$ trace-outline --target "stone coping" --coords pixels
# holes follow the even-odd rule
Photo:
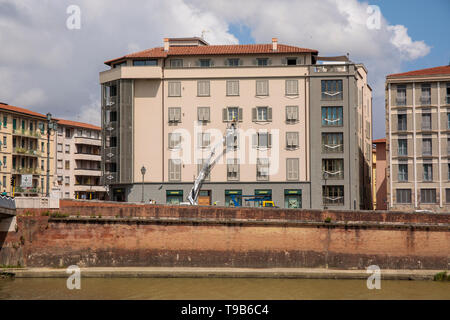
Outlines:
[[[253,268],[211,268],[189,267],[90,267],[86,268],[81,268],[81,277],[88,278],[257,278],[302,279],[354,279],[367,280],[371,273],[367,273],[366,270],[351,270],[316,268],[263,268],[259,269]],[[0,269],[0,275],[5,275],[17,278],[68,278],[69,276],[65,268],[11,268],[7,269]],[[432,280],[435,274],[444,270],[404,270],[381,269],[381,279],[388,280]]]

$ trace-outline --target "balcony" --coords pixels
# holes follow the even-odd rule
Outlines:
[[[24,129],[13,129],[13,135],[25,137],[38,139],[42,137],[42,135],[40,131],[32,131]]]
[[[341,73],[348,72],[349,69],[347,65],[320,65],[312,67],[313,72],[316,73]]]
[[[322,144],[322,153],[342,153],[343,151],[343,144]]]
[[[75,160],[80,160],[97,161],[101,161],[101,155],[99,154],[81,153],[75,153],[75,157],[74,155]]]
[[[101,146],[101,139],[90,138],[84,137],[75,137],[75,144],[81,144],[88,145]]]
[[[28,149],[19,147],[15,147],[13,150],[13,154],[16,155],[26,156],[35,157],[39,157],[41,156],[41,152],[37,149]]]
[[[101,183],[103,183],[107,185],[110,184],[118,182],[118,177],[119,177],[117,172],[105,172],[104,176],[102,177],[101,178]]]
[[[120,79],[162,79],[162,68],[159,66],[123,66],[121,67],[115,68],[101,72],[100,73],[100,83],[108,82]]]
[[[81,168],[75,168],[74,171],[75,176],[101,176],[101,169],[99,168],[95,169]]]
[[[41,173],[41,169],[37,168],[24,168],[21,167],[17,168],[13,168],[12,170],[12,174],[27,174],[40,175]]]

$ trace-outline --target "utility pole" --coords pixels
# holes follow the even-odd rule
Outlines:
[[[141,169],[142,179],[142,195],[141,202],[144,203],[144,178],[146,171],[145,165],[144,167],[143,165]]]
[[[51,116],[51,113],[47,113],[47,172],[46,177],[47,175],[46,188],[46,197],[49,197],[49,189],[50,169],[50,140],[51,130],[56,130],[57,128],[57,124],[54,120],[53,122]]]

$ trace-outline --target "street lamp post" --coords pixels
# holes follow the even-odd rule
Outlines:
[[[146,171],[145,165],[144,167],[143,165],[141,169],[142,179],[142,197],[141,202],[144,203],[144,178]]]
[[[47,172],[46,191],[46,197],[49,197],[49,189],[50,169],[50,139],[51,131],[57,129],[57,124],[54,120],[53,122],[51,116],[51,113],[47,113]]]

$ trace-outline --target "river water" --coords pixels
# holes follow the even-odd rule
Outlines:
[[[212,300],[221,299],[225,300],[264,299],[285,300],[294,299],[298,300],[309,299],[443,299],[450,300],[450,283],[427,281],[403,281],[381,280],[381,289],[367,289],[366,280],[344,280],[286,279],[196,278],[81,278],[81,290],[71,290],[67,289],[65,278],[19,278],[15,279],[0,279],[0,299],[132,299],[164,299],[171,300],[186,299],[190,300],[205,299]]]

